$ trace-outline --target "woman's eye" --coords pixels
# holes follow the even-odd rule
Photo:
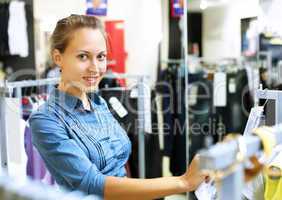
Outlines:
[[[101,54],[97,56],[97,59],[100,61],[104,61],[106,58],[106,54]]]
[[[84,61],[88,59],[88,55],[86,54],[82,54],[78,55],[78,58],[82,61]]]

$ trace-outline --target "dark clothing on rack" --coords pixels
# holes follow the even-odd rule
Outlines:
[[[213,112],[213,100],[212,96],[213,86],[213,81],[208,79],[201,73],[197,74],[189,74],[189,87],[197,87],[196,97],[196,101],[194,105],[189,105],[189,132],[191,143],[189,149],[189,161],[193,160],[192,159],[199,150],[205,147],[205,141],[208,137],[212,139],[212,141],[216,141],[216,131],[217,125],[215,121],[215,115]],[[189,95],[194,95],[193,93]]]
[[[171,67],[161,72],[161,77],[163,78],[160,83],[158,83],[159,87],[157,88],[159,93],[162,94],[162,106],[163,116],[164,144],[164,155],[167,156],[171,156],[173,146],[171,145],[174,137],[174,129],[173,129],[175,121],[177,108],[176,107],[177,101],[176,97],[177,97],[176,93],[177,75],[177,68],[175,67]]]
[[[121,118],[118,115],[113,109],[110,104],[108,105],[112,113],[128,134],[132,144],[132,153],[129,160],[130,170],[131,176],[134,178],[139,178],[138,157],[138,115],[137,98],[131,98],[130,95],[131,91],[127,90],[114,90],[109,89],[105,90],[101,90],[101,96],[108,102],[111,97],[116,97],[126,109],[127,109],[128,113],[125,117]],[[152,133],[145,133],[145,164],[145,178],[154,178],[162,176],[162,155],[160,150],[158,130],[157,128],[153,128]],[[155,98],[155,94],[153,91],[151,97],[152,113],[151,115],[153,127],[158,124],[157,119],[157,113],[152,111],[157,110],[152,107],[156,107]]]
[[[120,85],[117,80],[118,79],[112,78],[103,78],[99,84],[99,89],[108,88],[120,87]]]
[[[189,104],[189,162],[196,153],[207,145],[218,141],[222,135],[232,132],[242,133],[248,117],[247,114],[252,106],[251,97],[249,91],[246,70],[240,70],[235,73],[227,73],[227,106],[220,108],[214,107],[213,100],[213,89],[214,85],[212,76],[207,76],[203,73],[191,74],[188,75],[189,85],[189,98],[194,98],[193,103],[188,100]],[[162,95],[162,99],[164,126],[164,155],[170,156],[170,170],[174,176],[182,175],[185,171],[187,165],[186,160],[186,126],[185,115],[186,111],[185,106],[185,78],[179,76],[179,69],[176,67],[170,67],[162,72],[163,82],[158,90]],[[233,82],[236,87],[235,91],[229,91],[228,85]]]
[[[186,170],[187,165],[186,158],[186,126],[185,91],[185,78],[178,76],[179,72],[177,67],[170,67],[162,72],[163,82],[162,87],[158,89],[162,95],[162,99],[164,126],[164,155],[169,156],[170,158],[170,170],[173,175],[178,176],[183,174]],[[198,150],[204,147],[204,141],[210,130],[203,130],[202,127],[206,128],[211,119],[212,95],[212,82],[204,78],[203,72],[198,74],[189,74],[189,86],[194,86],[198,88],[196,94],[196,103],[193,105],[189,105],[189,132],[190,134],[189,157],[190,162]],[[200,127],[197,129],[193,128],[195,127]]]
[[[162,96],[163,125],[164,135],[164,155],[170,157],[170,170],[172,174],[176,176],[181,175],[186,171],[186,165],[187,167],[186,158],[186,145],[185,122],[185,103],[182,99],[183,94],[180,94],[184,91],[181,87],[181,80],[178,76],[178,66],[171,66],[162,72],[161,76],[163,79],[158,89]]]
[[[14,73],[19,70],[25,70],[23,69],[34,71],[35,69],[35,59],[34,30],[33,4],[33,0],[24,0],[17,3],[24,3],[25,17],[27,25],[26,29],[27,31],[28,48],[27,57],[22,57],[17,54],[11,50],[11,45],[15,51],[14,47],[18,48],[20,44],[12,45],[15,43],[9,43],[9,39],[16,39],[12,36],[16,34],[14,33],[19,33],[20,37],[25,37],[21,31],[10,31],[14,34],[8,34],[8,28],[9,20],[11,20],[11,16],[18,17],[21,22],[23,19],[23,17],[16,14],[15,13],[11,14],[9,9],[12,1],[6,4],[4,9],[2,5],[6,3],[0,3],[0,20],[1,18],[0,27],[0,62],[4,62],[4,71],[8,67],[10,67]],[[36,77],[30,73],[20,73],[16,76],[10,77],[15,81],[34,79]],[[3,17],[3,12],[7,13]],[[9,74],[7,74],[6,78],[9,78]],[[20,38],[21,43],[24,41]],[[14,27],[13,25],[9,28]],[[7,16],[9,13],[9,17]]]
[[[243,133],[248,118],[248,114],[252,106],[252,102],[250,92],[249,93],[248,80],[246,70],[239,70],[238,72],[234,73],[228,73],[227,76],[227,84],[229,85],[232,80],[234,82],[236,87],[235,91],[231,92],[227,86],[227,106],[222,108],[217,108],[218,113],[222,118],[223,123],[225,126],[226,133]]]
[[[0,57],[6,56],[10,54],[9,49],[9,45],[8,41],[9,41],[8,31],[9,13],[9,3],[0,3],[0,17],[1,21],[0,26]]]

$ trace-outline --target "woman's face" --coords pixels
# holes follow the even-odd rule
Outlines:
[[[73,33],[71,38],[63,54],[56,50],[54,52],[53,57],[56,64],[60,66],[62,71],[61,76],[62,82],[68,87],[75,87],[84,92],[89,92],[93,90],[97,87],[103,76],[106,71],[106,55],[107,51],[105,38],[104,37],[100,30],[96,29],[88,28],[82,28],[77,30]]]

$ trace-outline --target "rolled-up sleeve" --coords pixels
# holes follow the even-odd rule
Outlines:
[[[37,112],[32,115],[29,121],[32,132],[32,140],[33,144],[37,149],[45,162],[47,167],[58,183],[72,190],[80,190],[88,194],[95,194],[103,197],[105,181],[106,176],[99,171],[96,165],[91,162],[83,150],[79,146],[75,140],[69,138],[67,131],[63,125],[55,118],[42,112]],[[60,182],[59,180],[65,180]]]

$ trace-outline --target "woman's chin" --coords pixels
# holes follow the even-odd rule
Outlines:
[[[83,88],[84,92],[88,93],[93,92],[96,90],[97,90],[98,86],[99,85],[92,85],[88,86],[88,85]]]

